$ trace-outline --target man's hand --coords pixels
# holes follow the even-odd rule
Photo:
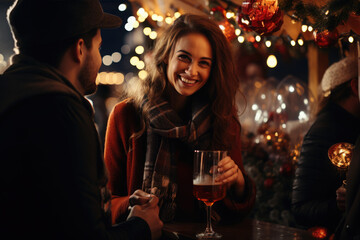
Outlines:
[[[140,190],[138,190],[130,197],[134,196],[131,204],[133,204],[130,208],[130,213],[128,218],[136,216],[141,218],[145,220],[150,227],[152,239],[158,239],[161,237],[163,224],[159,217],[159,210],[158,203],[159,199],[154,195],[150,195]],[[135,204],[133,203],[142,203],[140,204]],[[136,192],[140,191],[142,192]],[[130,203],[130,198],[129,201]]]
[[[346,189],[343,184],[342,186],[337,189],[336,192],[336,199],[338,208],[343,212],[345,211],[345,205],[346,193]]]

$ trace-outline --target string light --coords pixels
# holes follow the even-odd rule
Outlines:
[[[244,36],[239,36],[238,39],[239,43],[243,43],[245,40]]]
[[[349,36],[348,39],[349,43],[353,43],[354,42],[354,38],[351,36]]]
[[[267,66],[271,68],[275,68],[277,65],[277,58],[273,55],[269,55],[267,59]]]
[[[123,3],[118,6],[118,10],[122,12],[126,10],[127,9],[127,5]]]
[[[270,48],[272,44],[270,40],[267,40],[265,43],[266,47]]]
[[[143,53],[144,53],[144,47],[142,46],[138,46],[135,48],[135,52],[140,55]]]
[[[296,42],[293,40],[291,40],[290,43],[293,47],[294,46],[296,45]]]
[[[303,46],[304,42],[301,38],[299,39],[298,40],[298,44],[301,46]]]

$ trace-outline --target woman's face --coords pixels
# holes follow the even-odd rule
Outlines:
[[[171,54],[167,62],[167,75],[169,82],[180,95],[185,96],[189,96],[193,94],[203,87],[208,80],[210,73],[213,59],[211,46],[209,41],[204,35],[197,33],[191,33],[182,37],[177,41]]]

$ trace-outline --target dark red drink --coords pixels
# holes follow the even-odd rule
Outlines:
[[[222,199],[226,196],[226,189],[224,184],[217,184],[213,185],[205,184],[194,184],[193,187],[193,193],[195,197],[199,200],[203,201],[206,205],[210,206],[214,204],[213,203]]]

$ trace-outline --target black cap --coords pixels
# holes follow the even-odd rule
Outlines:
[[[108,13],[104,13],[99,0],[16,0],[12,6],[8,9],[7,16],[8,21],[13,34],[14,39],[17,47],[28,46],[39,46],[59,42],[87,32],[95,28],[112,28],[119,27],[122,21],[119,17]]]

